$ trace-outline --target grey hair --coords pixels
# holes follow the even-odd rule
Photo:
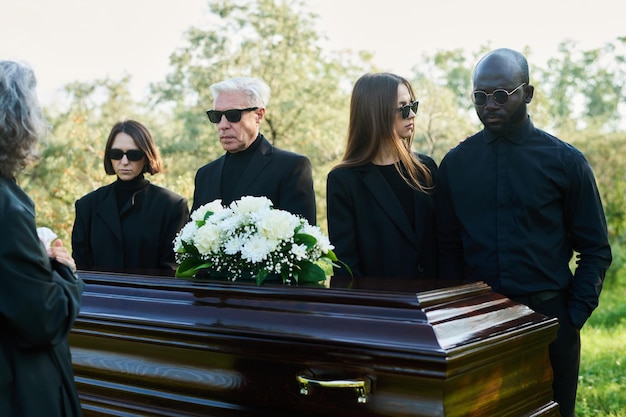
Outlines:
[[[48,129],[36,92],[36,78],[30,66],[18,62],[3,60],[0,64],[0,176],[9,178],[13,177],[25,167],[31,160],[35,159],[35,145],[46,133]]]
[[[240,92],[245,94],[248,99],[247,105],[251,107],[259,107],[266,108],[269,101],[271,92],[269,86],[262,80],[258,78],[242,77],[235,77],[211,85],[210,90],[215,101],[221,92],[222,93]]]

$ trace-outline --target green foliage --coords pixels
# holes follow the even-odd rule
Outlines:
[[[626,155],[626,133],[603,134],[592,131],[576,132],[571,142],[585,154],[594,170],[606,215],[613,255],[613,263],[607,274],[607,280],[611,280],[624,269],[626,262],[626,166],[623,162]]]
[[[577,402],[577,417],[621,417],[626,409],[626,396],[624,392],[626,385],[626,326],[626,305],[623,301],[626,296],[626,274],[622,273],[611,281],[606,283],[600,298],[600,305],[583,328],[581,332],[582,353]]]
[[[420,107],[415,123],[416,129],[414,143],[415,150],[433,157],[439,163],[449,149],[453,147],[470,135],[480,129],[478,125],[469,118],[469,110],[458,106],[458,99],[450,89],[432,82],[424,78],[414,83],[419,86],[418,94],[420,101]]]
[[[174,104],[178,110],[173,115],[181,128],[181,142],[198,144],[198,137],[216,137],[203,112],[213,106],[209,86],[214,83],[235,76],[256,76],[267,82],[273,93],[261,130],[274,145],[309,155],[314,163],[336,160],[342,150],[337,141],[342,135],[346,125],[348,94],[342,86],[353,82],[368,64],[362,60],[357,67],[341,55],[326,54],[319,47],[320,36],[314,30],[314,15],[306,11],[303,1],[242,0],[211,2],[209,6],[212,25],[208,28],[192,28],[187,33],[188,45],[171,55],[172,71],[164,82],[153,86],[156,102]],[[186,146],[186,150],[201,150],[210,161],[223,152],[216,139],[201,146]]]
[[[574,41],[564,41],[559,48],[559,54],[548,61],[547,68],[539,70],[534,78],[542,80],[541,90],[543,107],[547,112],[553,127],[560,130],[591,127],[599,130],[616,129],[620,121],[620,104],[623,103],[624,89],[626,85],[626,69],[623,55],[624,39],[614,43],[610,43],[601,48],[586,50],[581,50]]]

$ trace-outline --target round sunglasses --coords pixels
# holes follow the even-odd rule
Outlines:
[[[234,123],[241,121],[242,113],[245,112],[253,111],[258,109],[258,107],[250,107],[243,109],[231,109],[223,111],[209,110],[206,112],[209,119],[212,123],[219,123],[224,115],[228,121]]]
[[[487,103],[489,97],[492,96],[497,105],[503,105],[507,103],[510,96],[516,92],[519,89],[527,83],[524,82],[510,92],[504,89],[495,89],[492,93],[488,94],[484,91],[478,90],[473,91],[471,97],[473,102],[478,106],[485,106]]]

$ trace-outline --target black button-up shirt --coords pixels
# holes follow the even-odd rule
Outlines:
[[[597,305],[605,273],[612,261],[605,216],[592,169],[582,153],[572,146],[537,128],[528,120],[502,137],[484,130],[462,142],[445,156],[438,171],[437,189],[440,273],[442,278],[484,281],[495,291],[511,297],[531,295],[543,291],[569,291],[568,307],[573,324],[580,328]],[[575,275],[570,271],[569,263],[574,251],[579,253]]]

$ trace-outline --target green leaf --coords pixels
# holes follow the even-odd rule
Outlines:
[[[192,257],[186,260],[193,259],[194,257],[199,258],[200,254],[197,248],[192,244],[188,243],[183,240],[182,243],[184,249],[186,253],[190,254]],[[196,258],[196,262],[200,262],[197,260]]]
[[[268,271],[265,269],[261,269],[256,275],[256,280],[257,286],[261,286],[264,281],[268,275]]]
[[[303,244],[309,249],[313,247],[314,247],[317,242],[316,238],[308,234],[303,233],[299,233],[294,236],[294,242],[297,244]]]
[[[335,251],[329,250],[327,254],[323,255],[327,258],[334,262],[336,262],[339,260],[334,252]]]
[[[175,272],[175,277],[194,277],[198,271],[208,268],[212,266],[212,262],[204,262],[196,258],[190,257],[181,262],[177,268]]]
[[[312,262],[308,261],[304,261],[300,267],[300,271],[298,272],[297,283],[300,284],[322,281],[326,279],[326,275],[322,268],[318,265]]]
[[[203,225],[205,224],[207,219],[212,215],[214,214],[214,212],[210,211],[210,210],[206,212],[203,219],[204,220]]]

